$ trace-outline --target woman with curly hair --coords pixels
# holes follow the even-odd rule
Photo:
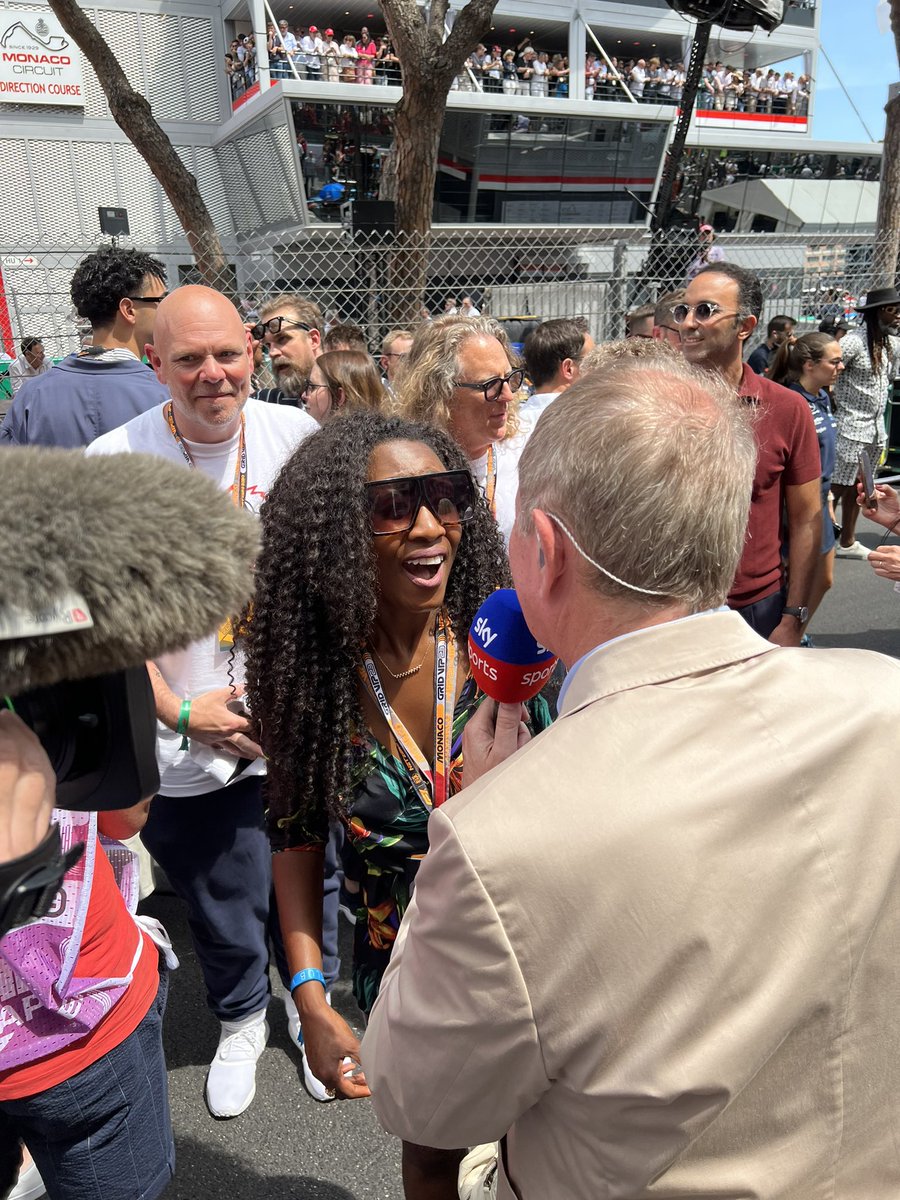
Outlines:
[[[338,413],[359,410],[381,410],[385,397],[384,388],[373,359],[367,354],[359,351],[330,351],[322,354],[315,360],[302,396],[307,412],[321,424]]]
[[[459,316],[441,318],[418,330],[406,359],[404,373],[397,392],[396,408],[409,419],[431,423],[449,432],[464,451],[470,467],[507,541],[511,532],[515,514],[515,498],[518,486],[518,461],[526,441],[526,431],[519,431],[517,394],[524,381],[524,373],[514,361],[507,337],[499,323],[484,317],[469,318]]]
[[[348,1024],[328,1005],[321,974],[323,852],[331,823],[344,824],[347,877],[361,887],[355,932],[353,989],[364,1014],[374,1003],[427,841],[429,812],[460,787],[462,728],[481,700],[467,667],[466,637],[476,611],[487,594],[508,580],[503,540],[461,452],[448,435],[434,428],[359,411],[330,422],[305,442],[287,463],[262,509],[263,542],[251,619],[246,624],[248,697],[268,760],[269,827],[278,907],[307,1060],[313,1073],[330,1092],[351,1098],[369,1094],[362,1075],[344,1074],[359,1045]],[[409,1182],[452,1167],[440,1153],[404,1146],[404,1178]],[[546,707],[537,706],[538,725],[547,724]]]

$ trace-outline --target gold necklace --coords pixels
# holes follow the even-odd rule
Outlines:
[[[411,677],[420,671],[428,655],[429,647],[426,647],[426,650],[420,663],[399,673],[394,673],[379,653],[372,646],[372,651],[387,671],[392,678],[398,681]]]
[[[372,651],[393,679],[399,681],[411,677],[419,672],[427,659],[430,648],[430,643],[434,636],[434,630],[437,624],[437,617],[435,621],[435,626],[429,634],[429,644],[426,645],[426,650],[421,660],[418,664],[399,673],[394,673],[383,658],[373,646],[371,647]]]

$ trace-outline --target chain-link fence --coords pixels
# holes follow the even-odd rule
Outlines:
[[[626,313],[683,284],[704,253],[695,231],[673,231],[666,242],[654,247],[648,231],[597,227],[435,229],[429,241],[401,240],[386,232],[353,232],[335,224],[225,246],[228,268],[216,282],[250,316],[273,294],[293,290],[318,302],[328,322],[345,321],[362,327],[371,350],[377,350],[385,333],[456,306],[465,294],[482,313],[510,320],[512,340],[531,322],[569,315],[585,315],[597,341],[622,336]],[[770,234],[720,235],[712,252],[756,272],[763,279],[764,319],[783,312],[812,328],[823,316],[852,311],[854,299],[871,285],[875,246],[870,235]],[[76,264],[95,247],[79,243],[68,246],[0,246],[0,330],[8,352],[26,336],[42,337],[48,354],[58,358],[78,348],[85,327],[72,308],[68,287]],[[166,245],[139,245],[164,261],[170,288],[199,278],[186,240]]]

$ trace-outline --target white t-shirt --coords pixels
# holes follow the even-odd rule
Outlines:
[[[561,392],[551,393],[534,393],[520,405],[519,414],[521,427],[527,437],[533,429],[538,419],[545,409],[559,396]]]
[[[508,438],[494,446],[497,477],[494,495],[494,505],[497,522],[508,545],[515,518],[515,504],[518,487],[518,462],[533,426],[522,421],[519,432],[512,438]],[[477,483],[484,493],[487,488],[487,469],[488,455],[486,453],[478,459],[470,460],[470,467]]]
[[[302,440],[319,427],[309,414],[289,406],[272,405],[250,398],[244,406],[247,465],[246,507],[257,513],[284,464]],[[215,632],[184,650],[161,656],[156,662],[166,683],[177,696],[187,699],[230,684],[229,665],[235,682],[244,682],[243,656],[220,649]],[[85,454],[147,453],[160,456],[189,469],[159,406],[95,440],[86,450]],[[157,749],[161,795],[188,796],[209,793],[223,786],[220,780],[199,765],[189,750],[181,751],[181,736],[159,722]],[[239,433],[227,442],[210,445],[184,441],[196,465],[226,492],[233,488]],[[257,759],[238,778],[265,773],[265,760]],[[204,756],[207,749],[197,742],[193,753]]]

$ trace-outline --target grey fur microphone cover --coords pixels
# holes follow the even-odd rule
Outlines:
[[[126,454],[86,458],[80,451],[11,447],[0,452],[0,528],[5,561],[0,572],[0,693],[18,694],[35,687],[114,671],[184,646],[218,628],[226,617],[239,612],[251,594],[259,536],[256,518],[235,508],[230,498],[202,473],[147,455]],[[74,592],[89,608],[94,628],[9,637],[22,614],[41,614],[67,603]]]

